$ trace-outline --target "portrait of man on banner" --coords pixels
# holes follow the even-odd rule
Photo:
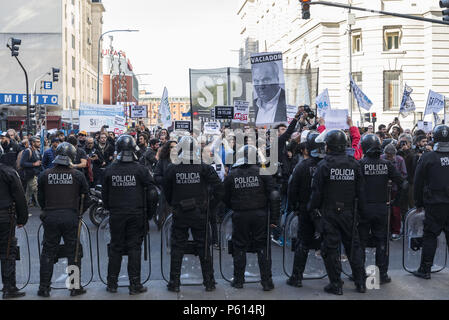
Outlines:
[[[282,60],[282,53],[265,53],[255,54],[251,56],[251,66],[254,91],[254,103],[256,122],[256,126],[267,125],[287,122],[286,100],[284,74]]]

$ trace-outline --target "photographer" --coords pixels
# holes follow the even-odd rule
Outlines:
[[[299,131],[301,131],[305,128],[311,130],[316,130],[318,124],[314,111],[307,105],[303,105],[298,108],[298,113],[300,113],[299,119],[300,129]],[[315,119],[313,124],[312,122],[311,124],[311,119]]]
[[[398,117],[395,117],[394,121],[388,125],[387,132],[388,134],[390,130],[393,129],[391,136],[393,139],[398,140],[399,136],[399,135],[403,133],[403,130],[400,124]]]

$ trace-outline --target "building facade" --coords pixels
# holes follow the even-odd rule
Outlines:
[[[310,5],[311,19],[305,21],[301,17],[301,3],[295,0],[243,0],[238,14],[241,19],[241,28],[242,50],[250,39],[257,42],[260,51],[279,51],[283,53],[284,67],[305,70],[316,67],[319,71],[319,92],[328,89],[332,108],[339,109],[349,108],[352,99],[353,103],[352,114],[354,123],[361,123],[360,115],[357,104],[349,93],[350,49],[352,54],[352,66],[353,78],[374,104],[369,111],[377,114],[377,124],[383,123],[388,124],[398,115],[405,83],[414,89],[412,96],[417,108],[415,114],[401,120],[402,126],[411,128],[417,120],[421,120],[426,105],[429,89],[447,96],[449,95],[449,78],[446,74],[449,70],[449,29],[442,25],[358,11],[352,11],[355,17],[351,36],[348,31],[348,10],[318,5]],[[352,0],[352,5],[377,10],[396,12],[441,20],[441,11],[438,0],[421,1],[417,0]],[[348,4],[348,0],[332,0],[336,2]],[[433,117],[429,115],[424,120],[433,121]]]
[[[19,57],[27,71],[31,95],[33,91],[33,85],[36,79],[40,78],[45,81],[52,81],[52,76],[47,74],[54,68],[60,69],[59,81],[54,83],[51,90],[42,89],[39,81],[35,82],[37,94],[57,95],[57,104],[47,106],[47,116],[59,118],[59,126],[62,120],[71,121],[65,117],[67,110],[77,110],[81,102],[95,103],[97,92],[97,67],[98,39],[102,32],[103,16],[105,9],[100,0],[16,0],[16,1],[0,1],[0,11],[4,13],[0,18],[0,43],[4,46],[11,37],[22,39],[19,51]],[[16,93],[25,94],[25,85],[24,74],[17,63],[8,50],[0,50],[0,63],[2,70],[0,77],[0,93]],[[16,120],[5,124],[17,128],[18,120],[26,118],[26,107],[21,104],[4,104],[0,107],[7,117]],[[55,127],[55,123],[48,123],[48,128]]]
[[[145,120],[147,121],[146,126],[154,126],[161,125],[159,114],[159,108],[161,101],[161,97],[152,97],[146,94],[143,90],[141,96],[140,94],[139,105],[147,105],[148,118]],[[169,101],[171,114],[173,121],[187,120],[191,120],[191,116],[185,117],[181,114],[189,112],[190,108],[190,98],[186,97],[169,97]]]

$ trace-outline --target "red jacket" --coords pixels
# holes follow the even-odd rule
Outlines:
[[[361,138],[360,133],[357,127],[353,126],[349,128],[349,130],[352,142],[352,147],[354,150],[354,157],[357,161],[358,160],[362,159],[363,155],[363,152],[360,143]],[[322,133],[326,128],[326,127],[320,125],[317,129],[319,133]]]

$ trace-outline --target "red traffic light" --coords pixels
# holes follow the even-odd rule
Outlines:
[[[376,118],[376,113],[372,113],[371,116],[374,118]]]

